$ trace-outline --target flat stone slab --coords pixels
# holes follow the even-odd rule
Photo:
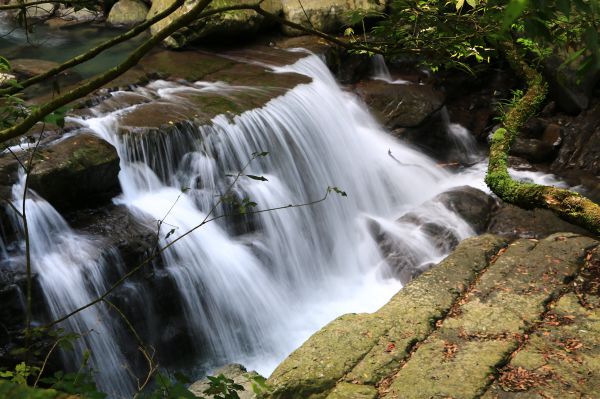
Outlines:
[[[375,313],[342,316],[315,334],[278,367],[268,381],[273,388],[272,398],[374,399],[379,398],[491,398],[533,397],[537,398],[590,397],[600,391],[600,259],[597,252],[598,241],[582,235],[559,233],[540,240],[518,239],[505,248],[506,240],[489,235],[464,240],[453,253],[438,265],[403,288],[390,302]],[[535,390],[546,392],[548,396],[538,395]],[[598,256],[598,265],[590,266]]]
[[[335,387],[337,382],[345,377],[351,382],[375,382],[396,366],[406,356],[414,342],[424,338],[435,327],[435,322],[448,312],[454,302],[476,277],[478,271],[485,267],[490,259],[507,241],[494,236],[486,235],[463,241],[457,250],[440,264],[406,286],[386,305],[374,314],[353,314],[340,317],[315,334],[301,347],[289,356],[273,373],[267,382],[274,387],[273,398],[315,398],[326,397],[328,392]],[[348,388],[339,387],[338,391]]]
[[[579,276],[570,284],[569,291],[552,304],[537,328],[528,338],[524,345],[512,355],[510,362],[498,371],[498,376],[483,398],[488,399],[539,398],[598,398],[600,393],[600,251],[598,248],[592,252]]]

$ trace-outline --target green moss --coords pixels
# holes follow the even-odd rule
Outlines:
[[[50,389],[36,389],[20,385],[0,379],[0,397],[10,399],[76,399],[76,396],[69,395]]]
[[[378,395],[377,389],[375,387],[342,382],[338,384],[334,390],[327,396],[327,399],[376,399]]]

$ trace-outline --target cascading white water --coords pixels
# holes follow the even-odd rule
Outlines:
[[[69,312],[87,304],[105,292],[109,285],[105,277],[109,261],[119,268],[119,256],[115,253],[102,253],[92,240],[73,231],[58,212],[48,202],[31,193],[26,200],[26,212],[28,223],[32,271],[39,276],[39,282],[44,294],[50,315],[55,320]],[[104,370],[96,376],[98,384],[107,388],[109,393],[129,392],[135,387],[126,373],[127,362],[120,350],[116,337],[119,329],[118,325],[110,321],[115,318],[98,306],[86,309],[58,326],[81,334],[81,338],[73,341],[74,350],[63,354],[64,359],[70,368],[77,370],[84,364],[83,353],[89,350],[91,362],[97,370]],[[22,203],[25,185],[25,176],[23,172],[18,183],[13,186],[14,205],[19,209]],[[21,221],[15,217],[14,224],[22,231]]]
[[[164,254],[164,261],[181,294],[188,322],[200,341],[209,343],[216,362],[239,361],[268,374],[279,360],[325,322],[344,312],[376,310],[400,287],[399,283],[381,277],[376,267],[381,261],[376,242],[370,237],[366,224],[369,216],[390,218],[436,194],[439,180],[449,177],[424,156],[398,143],[386,135],[353,97],[341,91],[325,65],[315,56],[309,56],[288,67],[273,68],[278,72],[303,73],[313,78],[313,83],[300,86],[264,106],[231,119],[216,116],[211,125],[180,130],[175,136],[189,145],[188,152],[179,159],[172,159],[173,151],[163,152],[119,132],[117,122],[120,113],[127,113],[127,109],[80,121],[116,147],[122,160],[120,179],[124,194],[117,200],[136,211],[161,220],[172,205],[176,204],[165,220],[167,226],[162,237],[175,225],[176,230],[163,245],[201,222],[215,201],[215,193],[222,193],[234,173],[257,151],[268,151],[269,155],[251,163],[245,173],[266,176],[268,183],[243,177],[235,187],[236,192],[255,201],[260,209],[311,202],[322,197],[329,186],[336,185],[348,192],[348,198],[332,197],[315,206],[264,213],[255,217],[256,234],[233,238],[227,231],[227,222],[207,225],[175,245]],[[163,97],[175,93],[172,84],[158,82],[154,94]],[[391,148],[396,156],[421,168],[402,168],[386,154]],[[175,141],[160,144],[165,148],[179,147]],[[192,187],[183,195],[181,187]]]
[[[372,67],[372,79],[382,80],[389,83],[396,84],[412,84],[409,81],[401,79],[393,79],[393,78],[383,56],[379,54],[377,54],[372,57],[371,61]]]
[[[259,108],[232,118],[217,115],[209,126],[185,126],[164,136],[150,138],[119,132],[118,117],[135,107],[107,113],[97,110],[94,118],[76,120],[113,144],[121,157],[120,181],[124,193],[114,200],[129,207],[132,213],[165,221],[160,235],[163,246],[203,221],[232,178],[256,151],[268,151],[270,155],[254,160],[243,173],[267,177],[266,183],[242,177],[233,189],[238,196],[251,198],[262,209],[309,202],[321,198],[329,186],[336,185],[348,193],[348,197],[332,196],[320,204],[257,214],[250,217],[254,228],[244,234],[233,234],[233,223],[226,218],[199,228],[163,253],[164,266],[177,288],[192,340],[202,346],[203,363],[212,367],[236,361],[267,375],[286,355],[327,322],[346,312],[372,312],[385,303],[402,285],[387,276],[387,267],[368,228],[374,219],[411,248],[416,267],[446,255],[430,245],[426,234],[417,234],[406,225],[394,228],[390,222],[419,204],[452,186],[483,180],[481,171],[472,176],[447,174],[426,157],[389,137],[354,97],[340,89],[324,64],[313,54],[290,66],[273,68],[275,72],[294,72],[311,76],[313,83],[301,85]],[[29,200],[35,262],[54,315],[67,313],[104,290],[103,263],[93,242],[71,231],[62,218],[44,200]],[[117,366],[125,363],[116,340],[115,323],[94,323],[96,319],[109,320],[96,307],[71,320],[69,327],[80,332],[103,329],[101,334],[90,334],[87,341],[93,351],[101,388],[118,397],[132,390],[126,371]],[[157,81],[138,93],[168,99],[180,90],[237,90],[222,84],[200,83],[193,87]],[[432,207],[427,210],[429,219],[438,219],[455,230],[461,239],[472,233],[462,220],[444,209]],[[226,212],[226,206],[218,206],[215,214]],[[402,165],[387,155],[390,150]]]

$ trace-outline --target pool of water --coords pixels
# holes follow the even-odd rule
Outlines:
[[[32,32],[28,34],[6,15],[0,15],[0,55],[8,59],[28,58],[48,60],[61,63],[74,57],[124,32],[123,30],[96,25],[91,23],[69,28],[58,29],[49,27],[43,24],[34,25]],[[126,56],[149,35],[145,33],[107,50],[88,62],[79,65],[72,69],[84,78],[88,78],[115,66],[126,58]]]

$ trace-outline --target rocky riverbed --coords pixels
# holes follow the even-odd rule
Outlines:
[[[600,341],[598,325],[598,242],[584,231],[561,220],[548,211],[530,211],[507,205],[480,189],[466,186],[453,188],[398,216],[394,225],[426,235],[439,253],[453,253],[440,263],[430,262],[414,266],[414,249],[390,235],[376,219],[369,222],[369,231],[392,275],[407,286],[376,313],[343,315],[314,335],[278,367],[269,380],[275,398],[388,398],[469,397],[502,398],[541,396],[560,397],[567,391],[575,397],[592,397],[600,387],[596,348]],[[508,96],[517,79],[501,69],[489,71],[474,82],[453,74],[434,77],[400,61],[391,65],[390,79],[374,78],[371,58],[352,54],[313,38],[290,38],[277,35],[258,36],[242,46],[211,47],[211,37],[221,37],[225,28],[236,37],[270,29],[260,17],[249,23],[247,13],[220,20],[216,26],[201,26],[193,35],[182,31],[168,42],[174,48],[203,38],[205,47],[176,51],[156,49],[125,75],[75,105],[65,126],[39,125],[24,140],[12,142],[18,159],[5,152],[0,158],[0,196],[9,201],[13,186],[19,179],[19,164],[27,161],[24,150],[43,133],[29,185],[58,210],[75,231],[91,238],[108,252],[115,250],[128,271],[145,258],[156,246],[155,221],[133,213],[124,205],[111,202],[123,190],[118,180],[122,153],[78,122],[104,112],[115,112],[120,136],[134,144],[128,158],[142,160],[148,148],[163,148],[162,157],[182,158],[191,143],[181,144],[182,133],[191,126],[208,125],[219,114],[231,120],[249,110],[258,109],[312,79],[299,73],[277,72],[265,66],[286,66],[302,58],[306,53],[285,50],[304,47],[322,56],[345,89],[357,96],[392,136],[432,156],[441,170],[462,173],[481,161],[497,115],[496,102]],[[599,128],[600,102],[597,91],[568,93],[557,83],[544,110],[527,124],[512,151],[511,165],[524,178],[550,171],[596,201],[600,198]],[[164,363],[179,367],[193,359],[180,355],[170,356],[169,348],[192,345],[181,319],[185,317],[173,283],[157,259],[154,272],[145,273],[134,280],[145,290],[158,293],[147,305],[164,323],[161,336],[150,336]],[[13,364],[21,358],[10,352],[22,344],[24,275],[6,262],[0,264],[0,324],[0,366]],[[130,26],[143,21],[169,2],[120,0],[105,22],[117,26]],[[327,14],[317,2],[305,2],[312,24],[334,32],[344,21],[337,7]],[[477,237],[465,240],[455,229],[426,216],[440,206],[465,221]],[[18,231],[8,206],[0,212],[5,254],[19,252]],[[105,20],[103,16],[80,13],[65,25],[64,10],[53,8],[47,23],[55,27]],[[25,78],[56,65],[24,58],[15,63],[15,74]],[[132,301],[126,287],[112,297],[135,325],[145,326],[143,315],[127,310]],[[268,2],[273,11],[293,20],[304,18],[291,2]],[[47,311],[37,278],[34,288],[35,319],[47,320]],[[233,236],[251,235],[259,228],[242,218],[231,228]],[[149,168],[165,181],[177,166],[148,162]],[[471,147],[459,146],[452,125],[465,127]],[[64,90],[77,84],[81,75],[60,76]],[[17,388],[0,383],[0,396],[13,394]],[[379,9],[379,2],[355,2],[353,6]],[[49,98],[32,91],[28,100],[39,103]],[[113,282],[122,271],[114,264],[107,275]],[[131,6],[132,20],[117,19],[129,12]]]

